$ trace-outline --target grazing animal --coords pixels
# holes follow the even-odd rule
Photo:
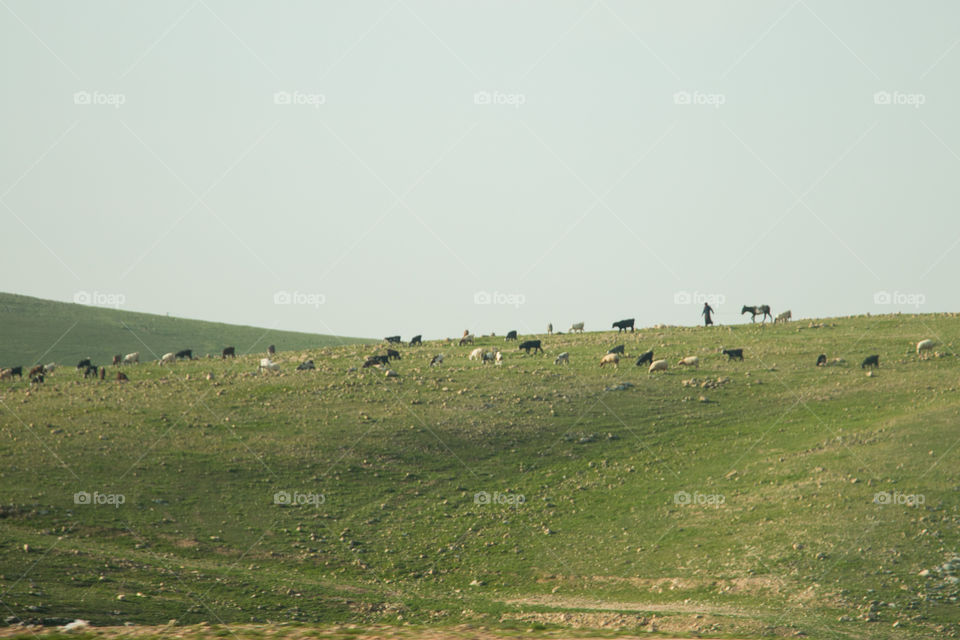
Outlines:
[[[298,365],[297,369],[298,371],[311,370],[315,370],[315,365],[312,359],[309,359]]]
[[[816,366],[826,366],[827,364],[827,356],[824,354],[820,354],[817,359]]]
[[[380,365],[387,365],[389,362],[389,357],[386,355],[374,355],[368,357],[363,366],[364,369],[371,366]]]
[[[76,366],[77,370],[82,371],[91,366],[91,361],[89,357],[78,362]]]
[[[135,352],[125,355],[123,359],[123,364],[139,364],[139,352]]]
[[[45,377],[43,373],[41,373],[30,377],[30,384],[40,384],[44,383],[44,379]]]
[[[631,318],[615,322],[612,324],[612,328],[617,328],[619,333],[628,329],[632,332],[634,331],[634,323],[635,319]]]
[[[648,369],[648,373],[659,371],[666,371],[668,368],[668,361],[663,359],[653,361]]]
[[[871,355],[866,357],[861,364],[861,368],[867,368],[865,367],[875,368],[879,368],[879,355]]]
[[[176,359],[176,354],[172,352],[168,352],[162,356],[159,362],[160,365],[173,363]]]
[[[44,365],[36,365],[29,370],[28,377],[32,378],[37,375],[44,373]]]
[[[600,367],[602,367],[606,364],[613,364],[618,369],[619,357],[619,353],[608,353],[601,358],[600,363]]]
[[[409,343],[409,347],[410,346],[418,345],[418,346],[422,345],[422,335],[419,334],[412,337]]]
[[[55,363],[51,363],[44,365],[44,374],[49,374],[53,372],[54,372],[58,365]]]
[[[569,364],[569,352],[561,352],[556,358],[554,362],[555,365],[565,364]]]
[[[471,352],[469,356],[469,360],[481,359],[484,351],[483,347],[478,347]]]
[[[640,366],[645,363],[653,363],[653,350],[649,350],[639,356],[636,362],[636,366]]]
[[[516,340],[518,340],[518,335],[516,330],[511,330],[506,334],[505,341]]]
[[[114,366],[118,366],[121,364],[122,360],[122,356],[121,354],[117,354],[112,357],[112,365]]]
[[[917,343],[916,348],[916,352],[918,356],[924,351],[929,351],[933,349],[935,342],[931,339],[926,339]]]
[[[5,369],[0,370],[0,380],[12,379],[12,369],[8,368],[3,368]]]
[[[474,334],[465,334],[459,341],[459,345],[461,346],[465,344],[472,344],[474,340]]]
[[[98,371],[98,367],[90,365],[92,366],[87,366],[84,370],[83,374],[84,378],[92,377],[96,378]]]
[[[176,352],[175,357],[177,359],[186,358],[192,360],[192,349],[184,349]]]
[[[498,348],[495,353],[495,364],[498,365],[502,364],[503,360],[503,355],[502,353]]]
[[[773,319],[769,305],[747,306],[746,305],[742,307],[741,314],[751,313],[751,319],[754,323],[756,315],[763,315],[762,324],[765,323],[767,317],[769,316],[772,321]]]
[[[445,357],[441,354],[436,354],[432,359],[430,363],[430,366],[434,366],[442,363]]]
[[[119,382],[127,381],[129,380],[128,376],[124,373],[120,371],[117,372],[116,380]]]
[[[398,351],[391,349],[386,349],[387,353],[386,353],[388,360],[393,359],[398,359],[396,360],[402,359],[400,354]]]
[[[231,346],[227,346],[222,351],[222,359],[229,357],[236,358],[235,347]]]
[[[723,349],[721,354],[728,355],[728,360],[738,360],[743,361],[743,348],[737,349]]]
[[[538,351],[543,353],[543,351],[540,340],[530,340],[519,344],[518,350],[524,350],[528,355],[532,349],[535,353]]]
[[[625,345],[621,344],[614,347],[607,352],[609,354],[624,354],[625,352]]]
[[[779,314],[774,320],[774,324],[781,323],[786,323],[792,319],[792,311],[788,310]]]
[[[488,362],[496,362],[499,354],[499,350],[493,352],[484,352],[482,355],[481,361],[484,365]]]
[[[393,336],[389,336],[385,338],[386,342],[391,343],[400,344],[401,342],[401,336],[397,335]]]
[[[10,368],[10,377],[16,376],[23,380],[22,366],[18,366]]]
[[[582,322],[573,323],[568,332],[576,332],[583,333],[584,329],[584,322],[580,321]]]
[[[279,365],[273,362],[268,358],[261,358],[259,363],[258,372],[261,372],[266,369],[267,370],[276,372],[279,371]]]
[[[699,367],[699,360],[698,356],[690,356],[682,358],[678,361],[678,365],[683,366],[688,366]]]
[[[271,344],[270,346],[269,344],[267,351],[268,351],[268,355],[275,355],[276,352],[275,345]]]

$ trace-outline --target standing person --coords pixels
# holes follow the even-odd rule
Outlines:
[[[702,314],[704,318],[705,326],[709,326],[713,325],[711,314],[715,312],[709,304],[705,302],[703,307]]]
[[[552,335],[553,331],[553,327],[552,323],[549,323],[548,326],[548,335]]]

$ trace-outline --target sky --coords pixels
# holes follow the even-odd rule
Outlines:
[[[243,0],[169,0],[159,3],[0,0],[0,212],[1,290],[56,300],[279,329],[369,337],[423,334],[425,339],[476,334],[565,330],[576,321],[595,331],[632,316],[639,326],[699,323],[703,301],[712,303],[719,324],[749,322],[739,308],[762,303],[801,319],[867,313],[954,311],[960,255],[960,118],[960,5],[950,2],[828,1],[487,1],[251,2]]]

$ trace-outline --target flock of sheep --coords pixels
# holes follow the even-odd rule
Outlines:
[[[387,348],[386,353],[368,356],[361,368],[376,367],[381,368],[386,367],[386,375],[393,378],[399,374],[388,368],[391,360],[401,360],[401,354],[395,349]],[[501,365],[504,359],[503,352],[498,348],[475,347],[469,354],[468,360]],[[653,349],[639,355],[635,362],[636,366],[648,365],[648,374],[668,370],[668,359],[654,359]],[[544,353],[541,340],[533,339],[520,342],[516,330],[506,333],[505,342],[518,341],[518,349],[530,354]],[[85,358],[77,364],[76,369],[86,378],[98,378],[104,380],[106,376],[106,367],[99,367],[91,363],[91,358]],[[599,367],[610,365],[618,369],[621,357],[625,357],[625,345],[621,344],[612,348],[599,358]],[[44,365],[37,365],[29,369],[28,376],[32,384],[39,384],[58,367],[55,362]],[[166,353],[156,361],[160,366],[169,365],[181,359],[193,359],[192,349],[185,349]],[[260,359],[258,372],[279,372],[280,366],[269,357],[275,354],[274,344],[267,349],[268,357]],[[113,366],[140,364],[140,352],[135,352],[124,355],[114,355],[112,362]],[[23,366],[0,369],[0,380],[11,380],[16,377],[23,379]],[[932,351],[936,343],[931,339],[924,339],[916,344],[916,353],[920,356]],[[634,332],[634,318],[613,322],[612,328],[617,328],[619,333],[623,331]],[[844,365],[846,361],[841,358],[828,359],[825,354],[819,354],[816,366]],[[730,360],[744,360],[743,349],[725,349],[721,346],[720,352]],[[699,356],[686,356],[677,361],[677,366],[699,367],[700,361]],[[879,368],[879,355],[866,356],[860,368]],[[458,346],[473,345],[475,335],[465,330],[458,342]],[[554,365],[570,364],[570,352],[561,352],[554,359]],[[297,371],[312,370],[316,368],[313,360],[306,360],[297,366]],[[221,358],[236,357],[235,348],[231,346],[222,349]],[[576,322],[569,329],[569,333],[584,333],[584,322]],[[400,336],[390,336],[384,339],[389,346],[402,344]],[[430,366],[443,364],[444,354],[437,354],[431,359]],[[408,343],[410,347],[422,345],[422,335],[416,335]],[[777,317],[777,321],[784,322],[790,320],[791,314],[787,311]],[[117,370],[116,381],[125,381],[129,379],[124,372]],[[548,327],[548,334],[554,334],[551,323]],[[757,307],[761,313],[769,308]],[[453,344],[453,340],[448,338],[446,343]]]

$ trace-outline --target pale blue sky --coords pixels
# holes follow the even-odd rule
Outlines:
[[[1,1],[0,6],[0,140],[0,209],[4,262],[0,290],[66,301],[84,299],[134,310],[286,329],[369,336],[423,333],[427,338],[516,329],[526,333],[586,320],[588,329],[608,328],[612,320],[635,316],[639,324],[699,322],[696,294],[714,296],[720,322],[741,322],[740,305],[765,303],[803,318],[869,312],[954,310],[960,234],[957,209],[960,165],[960,7],[950,2],[578,2],[258,2],[193,0],[146,3]],[[505,304],[475,304],[480,291]]]

